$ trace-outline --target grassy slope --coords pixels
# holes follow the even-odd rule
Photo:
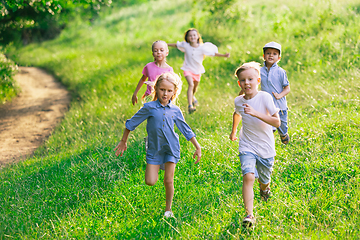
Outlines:
[[[85,24],[65,30],[58,39],[40,44],[32,45],[9,53],[19,64],[43,67],[54,73],[73,92],[74,100],[64,120],[44,146],[39,149],[33,158],[1,170],[0,202],[0,235],[19,238],[101,238],[222,238],[264,238],[272,237],[330,239],[343,237],[352,238],[359,235],[360,174],[358,153],[359,145],[359,79],[358,31],[360,6],[351,1],[328,1],[292,3],[280,2],[271,9],[262,0],[236,4],[219,17],[201,14],[186,0],[174,2],[162,1],[115,10],[105,14],[91,26]],[[143,143],[145,128],[144,123],[130,136],[126,157],[116,158],[112,151],[121,136],[125,120],[133,115],[142,105],[131,106],[130,97],[140,77],[143,66],[152,60],[150,47],[153,40],[162,39],[172,43],[182,39],[182,34],[192,24],[199,28],[204,40],[216,43],[222,53],[231,50],[231,59],[206,58],[204,63],[207,70],[203,77],[198,95],[201,105],[195,115],[184,114],[188,123],[194,129],[203,148],[203,157],[200,166],[194,166],[191,157],[194,148],[181,136],[182,156],[175,177],[174,219],[162,219],[165,195],[162,184],[163,172],[156,187],[149,187],[144,184],[145,157]],[[276,135],[277,154],[273,180],[274,198],[267,204],[261,202],[255,186],[255,211],[258,224],[254,230],[247,231],[238,227],[244,213],[241,192],[241,171],[237,153],[237,143],[228,141],[234,98],[239,90],[231,74],[241,62],[253,60],[261,62],[261,48],[267,41],[281,41],[284,51],[280,65],[287,70],[292,90],[289,95],[291,144],[283,147]],[[183,54],[172,48],[167,62],[178,72],[183,60]],[[186,98],[183,90],[179,105],[185,110]]]

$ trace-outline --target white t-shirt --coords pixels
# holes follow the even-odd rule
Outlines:
[[[183,65],[181,69],[185,71],[190,71],[195,74],[201,74],[205,72],[205,70],[202,64],[205,55],[210,56],[215,56],[215,53],[218,53],[218,49],[217,46],[209,42],[207,42],[195,48],[191,46],[188,42],[183,41],[182,43],[178,41],[177,44],[177,48],[181,51],[185,53],[185,60]]]
[[[263,91],[259,91],[252,99],[246,100],[243,96],[239,96],[235,98],[235,113],[242,115],[242,127],[240,131],[239,142],[239,151],[241,152],[246,151],[251,152],[263,158],[268,158],[276,156],[275,147],[275,142],[273,133],[272,126],[255,117],[244,113],[244,108],[243,104],[247,103],[249,105],[255,110],[262,113],[270,115],[277,113],[279,109],[275,107],[274,103],[270,94]]]

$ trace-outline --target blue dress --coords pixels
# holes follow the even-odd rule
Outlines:
[[[172,162],[177,163],[180,158],[180,148],[179,137],[174,130],[174,126],[175,124],[188,141],[193,137],[196,137],[194,133],[186,122],[180,109],[170,101],[165,107],[158,100],[145,103],[144,105],[132,118],[127,120],[125,125],[128,130],[132,131],[145,120],[147,120],[147,124],[146,128],[148,135],[148,149],[146,155],[146,159],[147,163],[157,165],[167,162]]]

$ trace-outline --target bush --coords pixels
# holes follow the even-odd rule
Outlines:
[[[17,91],[17,88],[14,81],[13,76],[17,71],[18,69],[17,65],[13,62],[5,57],[6,56],[1,53],[0,54],[0,103],[4,103],[9,100],[16,95]]]
[[[72,19],[76,16],[80,16],[84,19],[93,20],[97,15],[102,5],[110,6],[112,0],[79,0],[75,1],[59,0],[54,0],[42,1],[38,0],[26,1],[5,1],[0,2],[0,43],[5,44],[21,39],[23,44],[27,44],[33,41],[40,41],[56,37],[66,25]]]

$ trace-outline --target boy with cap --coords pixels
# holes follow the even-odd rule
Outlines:
[[[271,94],[276,107],[280,109],[279,113],[281,124],[277,129],[281,139],[282,144],[289,144],[290,138],[288,133],[287,118],[287,107],[286,96],[290,91],[289,82],[287,78],[286,71],[277,65],[281,58],[281,44],[274,42],[268,42],[263,48],[264,56],[264,66],[260,69],[261,77],[261,90],[267,92]],[[276,129],[273,128],[274,132]]]

